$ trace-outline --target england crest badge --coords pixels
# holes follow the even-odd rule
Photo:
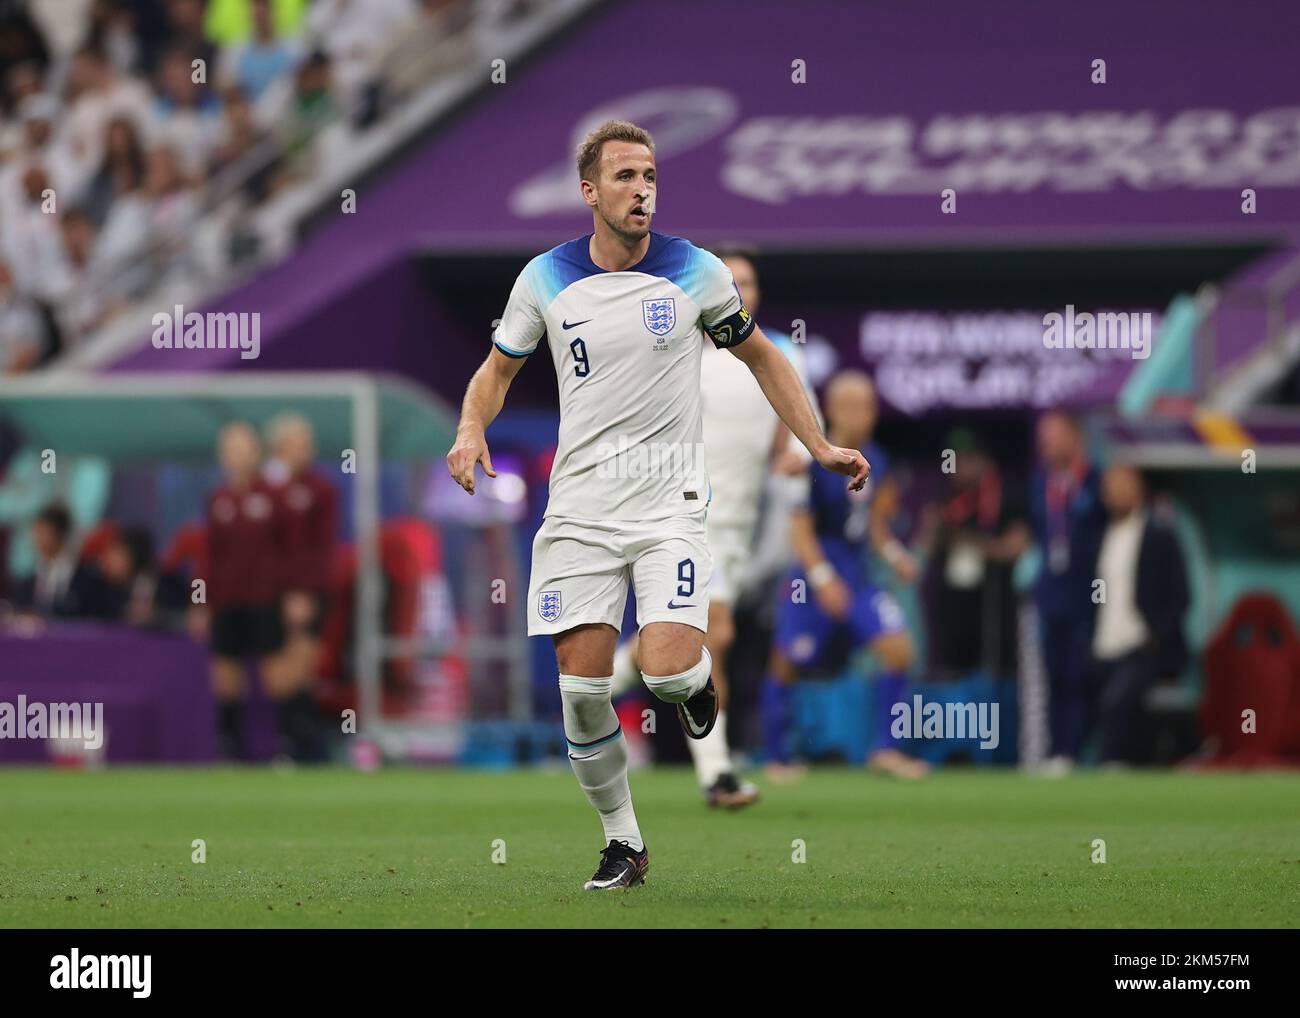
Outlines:
[[[642,301],[643,311],[643,321],[648,331],[657,336],[663,336],[671,332],[675,325],[675,298],[647,299]]]
[[[557,590],[547,590],[539,592],[538,599],[538,614],[545,622],[555,622],[561,614],[561,592]]]

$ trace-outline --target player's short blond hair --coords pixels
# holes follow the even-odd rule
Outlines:
[[[600,158],[604,142],[617,141],[641,144],[649,148],[653,156],[655,148],[653,139],[648,131],[628,121],[618,120],[610,120],[590,132],[579,146],[576,153],[577,166],[580,179],[597,182]]]

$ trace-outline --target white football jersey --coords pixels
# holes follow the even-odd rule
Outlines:
[[[758,517],[760,499],[779,423],[779,419],[747,365],[721,348],[703,351],[701,376],[704,442],[710,452],[710,477],[713,499],[709,514],[710,528],[719,525],[741,528],[749,535]],[[791,340],[779,333],[766,334],[789,359],[808,388],[800,352]],[[815,399],[810,391],[809,396],[815,407]],[[797,440],[791,440],[802,449]]]
[[[597,267],[590,258],[589,235],[559,246],[531,260],[518,277],[493,342],[510,357],[528,356],[547,335],[557,376],[560,402],[559,442],[551,474],[547,515],[589,520],[644,521],[705,512],[710,496],[701,421],[700,366],[706,330],[716,346],[736,346],[753,332],[754,321],[742,306],[729,269],[714,255],[681,238],[651,232],[646,256],[630,269],[611,272]]]

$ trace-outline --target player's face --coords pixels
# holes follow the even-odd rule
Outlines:
[[[230,476],[247,476],[256,471],[260,458],[260,447],[256,436],[250,429],[240,428],[232,428],[223,432],[219,442],[218,457],[224,471]]]
[[[594,208],[609,228],[626,241],[637,242],[649,234],[653,215],[656,186],[656,171],[654,158],[648,147],[636,143],[611,141],[603,144],[597,184],[594,188]]]
[[[314,457],[314,444],[312,432],[304,426],[295,425],[286,428],[277,436],[276,447],[276,455],[293,471],[301,470],[311,463]]]
[[[1102,497],[1108,511],[1115,516],[1124,516],[1138,508],[1142,499],[1142,482],[1138,473],[1129,466],[1114,466],[1103,475]]]
[[[1038,429],[1038,444],[1041,457],[1050,466],[1057,469],[1062,469],[1068,466],[1074,458],[1077,446],[1077,437],[1070,422],[1059,414],[1049,414],[1040,421]]]
[[[38,554],[44,559],[51,559],[58,555],[61,548],[61,542],[58,530],[47,522],[39,519],[33,525],[31,529],[31,535]]]
[[[858,446],[866,442],[874,431],[877,417],[877,406],[874,392],[869,385],[843,383],[832,388],[828,395],[826,410],[827,416],[837,435],[850,445]]]
[[[747,258],[739,257],[724,258],[724,263],[731,270],[736,287],[744,306],[753,314],[757,314],[760,298],[760,292],[756,270]]]

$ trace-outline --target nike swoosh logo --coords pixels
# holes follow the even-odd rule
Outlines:
[[[584,761],[593,759],[601,754],[596,753],[581,757],[570,755],[570,759],[576,761]]]
[[[670,609],[677,609],[694,607],[694,605],[686,604],[676,604],[671,601],[666,605]]]
[[[562,320],[562,330],[568,330],[587,323],[591,321],[590,319],[568,324],[567,320]]]

